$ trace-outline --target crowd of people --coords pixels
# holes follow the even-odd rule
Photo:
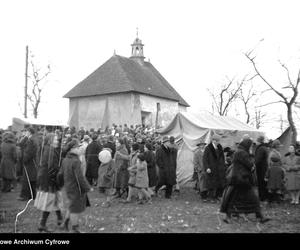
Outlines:
[[[226,214],[225,222],[230,223],[232,216],[238,216],[241,214],[255,213],[260,222],[264,223],[271,219],[264,217],[261,208],[260,202],[267,202],[267,204],[280,203],[286,200],[290,200],[291,204],[299,204],[300,186],[300,156],[299,145],[289,145],[289,151],[282,157],[279,149],[282,145],[278,139],[273,141],[265,142],[264,136],[259,136],[255,143],[248,135],[244,135],[243,139],[231,148],[227,147],[223,149],[220,143],[220,136],[214,134],[210,143],[207,145],[203,142],[199,143],[193,159],[195,170],[196,188],[204,202],[208,200],[214,202],[221,199],[220,213],[221,212]]]
[[[16,187],[16,183],[20,183],[21,189],[18,200],[23,201],[34,200],[34,206],[43,213],[37,230],[44,232],[50,232],[46,225],[50,213],[55,211],[57,218],[57,224],[60,229],[68,231],[70,223],[72,232],[79,232],[79,215],[91,204],[88,195],[89,191],[95,190],[106,196],[106,200],[101,206],[106,207],[112,206],[112,200],[117,199],[124,203],[132,203],[135,197],[138,204],[152,203],[152,196],[157,196],[160,190],[164,190],[165,198],[170,199],[177,184],[176,179],[177,157],[178,149],[174,137],[162,136],[156,134],[154,129],[146,126],[118,126],[114,124],[111,128],[85,131],[82,127],[78,132],[75,128],[57,128],[49,126],[39,127],[28,126],[19,134],[9,131],[0,131],[1,139],[1,151],[0,176],[2,192],[9,192]],[[300,155],[296,149],[296,145],[291,145],[287,154],[282,157],[279,151],[281,145],[278,140],[266,143],[264,137],[260,136],[255,143],[247,134],[231,148],[223,148],[220,142],[221,136],[214,134],[209,144],[200,141],[194,155],[194,174],[195,186],[203,202],[215,202],[220,201],[220,212],[225,213],[224,222],[230,223],[232,216],[243,214],[255,213],[261,224],[270,220],[264,216],[261,210],[260,202],[282,202],[289,193],[292,204],[299,204],[300,184]]]
[[[177,148],[173,137],[161,137],[154,133],[152,129],[146,126],[128,126],[124,123],[124,127],[113,125],[111,129],[86,131],[82,128],[77,131],[73,128],[35,127],[30,126],[24,129],[20,135],[10,131],[1,132],[1,157],[0,174],[2,182],[1,187],[1,192],[11,192],[19,181],[22,186],[18,200],[25,201],[34,200],[34,206],[43,212],[38,231],[49,231],[46,225],[50,212],[55,212],[57,216],[57,224],[61,230],[69,230],[69,223],[71,222],[73,232],[79,232],[78,217],[90,203],[87,193],[95,189],[106,195],[106,201],[102,206],[109,207],[113,199],[121,198],[121,202],[128,203],[133,202],[133,197],[138,197],[138,204],[151,203],[151,197],[157,194],[161,188],[165,187],[165,198],[171,198],[173,187],[176,183],[176,170]]]

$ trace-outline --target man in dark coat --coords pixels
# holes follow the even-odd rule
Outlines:
[[[22,179],[22,187],[21,191],[20,196],[18,200],[24,201],[28,200],[32,198],[35,199],[36,193],[37,168],[37,164],[36,160],[37,158],[38,144],[36,138],[34,138],[35,130],[31,127],[30,126],[27,130],[27,135],[28,139],[25,146],[24,150],[23,163],[23,167],[24,169]],[[31,196],[30,185],[31,187],[33,197]]]
[[[264,136],[259,136],[257,140],[258,145],[255,151],[255,161],[257,180],[259,197],[261,201],[265,201],[267,198],[268,193],[267,190],[266,185],[267,187],[267,182],[264,180],[266,172],[268,168],[268,153],[269,155],[268,149],[264,143]]]
[[[206,174],[205,177],[207,185],[208,193],[208,198],[213,200],[217,199],[222,195],[223,189],[225,185],[225,161],[223,149],[220,143],[221,136],[217,135],[213,135],[212,138],[211,143],[208,144],[204,151],[203,158],[203,164],[204,170]]]
[[[169,139],[166,135],[163,138],[161,147],[158,148],[156,152],[156,163],[158,167],[159,171],[158,185],[157,185],[155,189],[155,190],[156,195],[158,191],[163,185],[167,185],[166,186],[165,198],[171,198],[173,186],[174,185],[176,184],[176,173],[177,161],[176,163],[177,155],[177,150],[173,148],[168,148]]]
[[[92,142],[87,146],[86,151],[86,160],[87,164],[86,177],[90,185],[96,185],[96,184],[98,177],[98,169],[100,165],[100,162],[98,158],[98,155],[102,149],[103,148],[101,144],[97,141],[98,136],[95,132],[92,136]]]
[[[259,199],[257,195],[254,190],[255,181],[253,177],[254,167],[254,162],[250,155],[249,151],[252,144],[252,139],[243,139],[233,157],[232,172],[228,187],[225,189],[221,204],[220,211],[221,213],[225,213],[227,215],[223,222],[229,223],[231,219],[231,214],[246,214],[255,213],[257,218],[259,222],[264,223],[270,220],[270,219],[264,216],[261,209]]]

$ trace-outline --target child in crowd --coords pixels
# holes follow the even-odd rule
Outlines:
[[[147,164],[145,160],[144,154],[140,154],[137,156],[137,160],[136,167],[137,165],[136,171],[137,169],[136,176],[136,181],[135,186],[138,190],[139,201],[138,204],[142,204],[144,203],[143,198],[146,198],[146,202],[151,202],[151,196],[147,189],[149,185],[148,173],[147,168]]]
[[[282,167],[281,159],[275,156],[275,155],[270,158],[271,163],[266,173],[265,180],[267,182],[268,196],[268,201],[270,205],[273,201],[274,202],[280,203],[282,194],[283,194],[285,182],[285,172],[283,168]]]

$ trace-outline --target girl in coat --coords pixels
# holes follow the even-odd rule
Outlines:
[[[60,183],[63,183],[63,193],[66,212],[66,218],[63,224],[62,229],[68,230],[68,224],[70,220],[72,227],[72,232],[76,233],[80,233],[79,228],[79,214],[83,212],[89,204],[87,194],[90,190],[90,186],[87,181],[82,172],[81,167],[81,163],[78,156],[79,152],[79,143],[77,139],[73,139],[67,146],[67,154],[63,161],[57,177]]]
[[[0,166],[0,177],[2,177],[3,181],[2,192],[10,192],[13,187],[12,186],[13,181],[16,179],[16,168],[17,158],[16,143],[15,136],[11,133],[5,133],[3,137],[3,142],[1,145],[1,152],[2,156]]]
[[[291,197],[291,204],[299,204],[300,186],[300,156],[296,155],[294,145],[289,146],[289,153],[286,154],[284,159],[283,162],[283,167],[285,168],[286,172],[286,180],[287,178],[286,185],[286,189],[289,193]]]
[[[141,153],[137,155],[136,170],[136,181],[135,186],[138,190],[139,201],[138,204],[143,204],[143,198],[146,198],[146,202],[151,202],[151,196],[147,189],[149,185],[148,175],[147,166],[144,155]]]
[[[101,205],[104,207],[109,207],[113,198],[112,195],[112,191],[114,179],[115,167],[114,161],[112,158],[112,150],[109,148],[104,148],[99,154],[99,161],[101,162],[100,166],[98,170],[98,184],[99,192],[102,193],[106,194],[106,202]]]
[[[42,145],[42,149],[41,164],[38,169],[37,186],[37,195],[35,200],[34,205],[37,209],[42,211],[42,216],[38,230],[41,232],[50,232],[46,226],[47,219],[51,212],[55,212],[57,217],[57,225],[60,226],[63,220],[61,212],[62,204],[62,196],[56,181],[56,176],[59,170],[60,152],[60,147],[58,139],[59,138],[52,133],[49,133],[44,140],[44,145]]]
[[[229,223],[231,219],[231,214],[242,214],[255,213],[260,222],[263,223],[269,221],[269,218],[265,218],[262,213],[260,206],[260,202],[258,196],[254,190],[254,185],[253,174],[255,170],[253,161],[251,160],[249,150],[252,144],[252,139],[244,139],[239,145],[237,150],[234,154],[233,158],[231,178],[229,182],[229,185],[224,191],[221,203],[220,212],[227,214],[223,222]]]
[[[136,179],[137,167],[136,162],[137,164],[137,157],[139,153],[139,145],[136,143],[135,142],[132,146],[130,155],[128,156],[124,155],[119,152],[117,152],[120,158],[129,160],[129,165],[128,172],[129,170],[128,191],[128,195],[126,200],[124,200],[124,203],[130,203],[133,195],[136,183]]]
[[[265,178],[266,183],[267,182],[268,197],[268,202],[270,203],[275,202],[279,203],[281,200],[281,196],[283,193],[284,189],[285,175],[283,167],[282,169],[282,164],[280,159],[278,156],[274,155],[270,158],[270,166],[267,170]]]

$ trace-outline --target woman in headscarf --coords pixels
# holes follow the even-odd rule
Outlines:
[[[87,194],[90,190],[90,186],[87,181],[82,172],[81,167],[81,163],[79,157],[80,150],[79,147],[79,142],[75,137],[72,141],[67,144],[67,150],[66,148],[67,156],[62,160],[62,165],[57,176],[58,182],[63,184],[63,200],[66,211],[66,217],[64,222],[62,226],[62,229],[68,230],[69,221],[71,221],[72,227],[72,232],[76,233],[80,233],[79,228],[79,214],[83,212],[89,204]]]
[[[61,212],[62,202],[62,197],[58,185],[56,181],[56,177],[59,170],[60,154],[60,142],[57,134],[52,133],[48,133],[45,138],[42,146],[41,159],[41,165],[39,166],[37,178],[37,193],[34,205],[37,209],[42,211],[42,216],[38,230],[41,232],[50,232],[46,226],[47,219],[50,213],[55,211],[57,218],[57,225],[60,226],[63,220]]]
[[[0,177],[2,177],[3,181],[3,186],[1,191],[4,192],[10,192],[13,187],[12,188],[12,183],[16,178],[16,168],[17,158],[16,141],[15,137],[13,133],[8,132],[3,135],[3,141],[1,145],[1,152],[2,156],[0,166]]]
[[[116,192],[115,196],[117,197],[121,197],[123,193],[127,191],[128,187],[129,174],[128,169],[129,161],[125,159],[122,159],[119,154],[115,154],[114,158],[115,162],[115,169],[114,188],[116,188]],[[116,141],[116,152],[118,152],[121,154],[125,155],[129,155],[125,144],[123,139],[119,138]]]
[[[263,216],[260,206],[260,202],[258,197],[254,190],[254,185],[255,185],[253,176],[255,169],[253,159],[251,159],[249,151],[252,144],[252,140],[246,138],[240,143],[236,152],[234,153],[232,165],[232,172],[231,177],[229,181],[229,185],[224,191],[221,203],[220,212],[227,214],[223,222],[229,223],[231,218],[231,214],[244,214],[255,213],[260,222],[264,223],[270,220],[270,219]]]

